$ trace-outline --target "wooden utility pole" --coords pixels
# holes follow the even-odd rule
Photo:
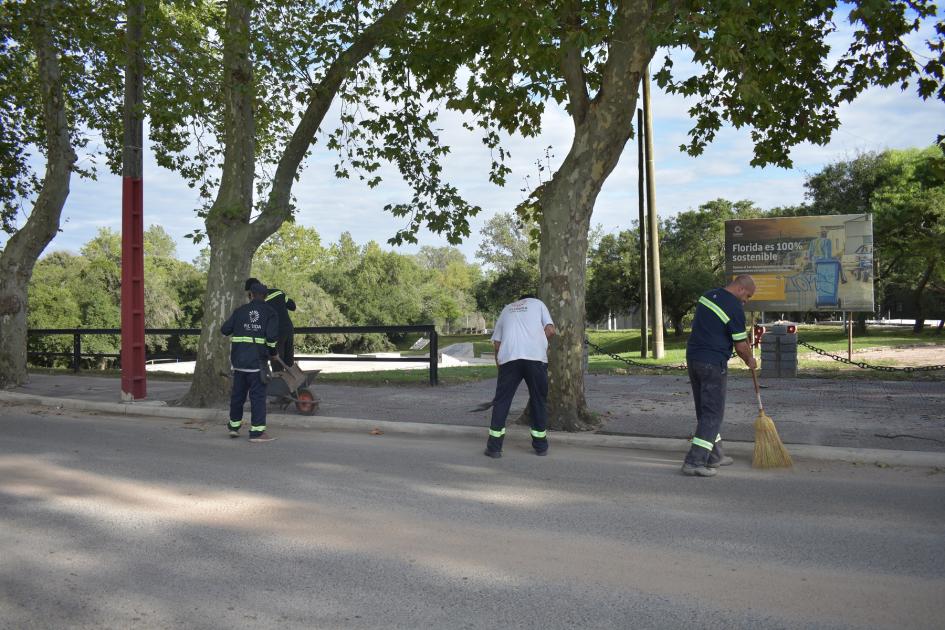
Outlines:
[[[663,333],[663,324],[659,248],[658,217],[656,208],[655,197],[654,155],[652,132],[652,114],[650,100],[650,80],[648,66],[643,75],[643,108],[645,123],[646,179],[647,208],[649,215],[650,245],[650,263],[653,292],[653,358],[660,359],[665,357]]]
[[[640,265],[639,271],[640,275],[640,307],[641,321],[640,325],[641,339],[641,345],[640,354],[641,358],[646,358],[648,353],[649,291],[648,287],[647,254],[647,228],[645,204],[645,159],[643,109],[637,108],[638,174],[638,194]]]

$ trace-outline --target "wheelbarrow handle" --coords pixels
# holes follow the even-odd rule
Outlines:
[[[277,355],[273,355],[278,362],[284,369],[288,369],[288,365],[284,362],[280,355],[276,354]]]

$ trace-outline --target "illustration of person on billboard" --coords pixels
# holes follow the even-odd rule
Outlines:
[[[833,245],[826,228],[822,227],[820,231],[820,237],[811,239],[808,248],[808,260],[815,273],[816,301],[816,307],[828,306],[835,307],[839,306],[838,284],[847,282],[839,256],[833,256]]]

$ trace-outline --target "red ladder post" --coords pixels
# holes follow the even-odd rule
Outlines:
[[[122,209],[121,328],[121,383],[123,400],[136,400],[146,398],[145,337],[143,207],[143,137],[142,88],[143,60],[141,49],[144,6],[142,0],[130,0],[127,4],[128,17],[126,34],[127,60],[125,71]]]

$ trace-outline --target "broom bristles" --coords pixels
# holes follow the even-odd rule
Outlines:
[[[787,468],[792,467],[793,463],[790,455],[781,441],[773,420],[761,410],[755,422],[755,440],[752,466],[756,468],[777,468],[782,467]]]

